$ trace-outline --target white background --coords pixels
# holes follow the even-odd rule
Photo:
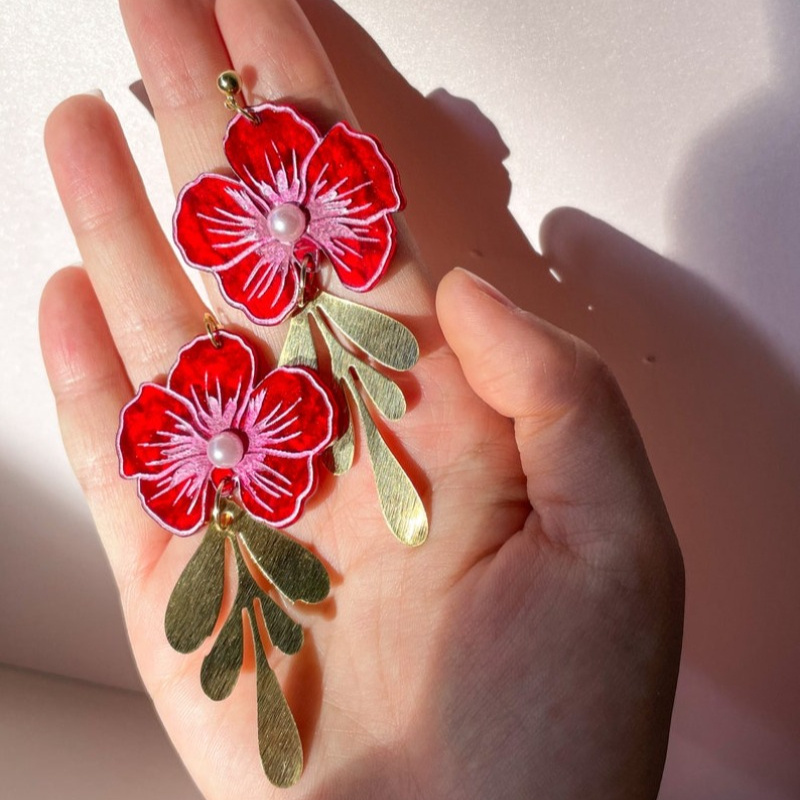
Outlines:
[[[339,10],[327,0],[305,0],[302,5],[318,28],[365,128],[379,135],[400,168],[409,202],[408,216],[434,275],[460,264],[483,273],[523,304],[591,340],[616,370],[640,424],[686,556],[688,586],[685,650],[662,798],[781,799],[800,795],[800,607],[798,592],[800,493],[800,314],[800,4],[795,0],[516,0],[344,0]],[[0,777],[11,798],[197,797],[170,749],[141,690],[126,641],[112,579],[61,448],[53,407],[38,353],[36,322],[38,294],[52,271],[78,259],[45,164],[41,136],[46,113],[63,97],[100,86],[119,114],[161,219],[167,224],[173,207],[153,121],[128,87],[139,78],[114,2],[6,0],[0,17],[2,264],[0,271],[0,437],[0,664],[80,679],[80,683],[0,667]],[[561,211],[550,217],[545,240],[551,260],[538,258],[540,222],[550,210],[566,205],[587,212]]]

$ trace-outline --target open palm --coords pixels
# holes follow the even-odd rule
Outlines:
[[[130,639],[143,680],[174,743],[199,786],[209,798],[289,796],[313,798],[653,797],[660,782],[679,656],[682,613],[682,572],[679,552],[639,438],[614,381],[589,347],[512,305],[469,273],[453,271],[433,295],[405,230],[390,273],[363,302],[405,321],[419,338],[422,358],[404,382],[410,411],[392,427],[422,493],[431,521],[428,543],[414,550],[397,543],[384,523],[362,443],[348,475],[326,479],[291,534],[317,551],[332,573],[332,597],[319,607],[294,607],[307,635],[303,650],[291,658],[272,651],[269,657],[298,723],[305,750],[306,772],[293,790],[274,790],[263,776],[257,744],[253,652],[231,697],[217,704],[203,695],[198,674],[207,645],[188,657],[171,650],[162,625],[169,595],[201,537],[173,538],[142,512],[134,486],[119,478],[114,441],[120,411],[139,383],[165,374],[181,346],[203,331],[203,307],[157,224],[113,111],[101,98],[79,95],[58,106],[47,123],[46,144],[56,182],[86,265],[61,271],[49,283],[42,299],[42,346],[70,459],[86,494],[120,589]],[[193,2],[125,0],[123,14],[160,129],[174,188],[223,165],[222,134],[229,116],[213,86],[218,73],[232,66],[256,68],[249,96],[291,101],[322,126],[353,117],[319,42],[293,0],[226,0]],[[216,312],[229,328],[245,330],[274,361],[286,329],[255,328],[209,287]]]

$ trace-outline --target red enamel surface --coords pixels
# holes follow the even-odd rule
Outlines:
[[[182,349],[164,387],[146,383],[122,412],[117,442],[121,475],[138,480],[139,495],[147,511],[167,529],[184,536],[198,530],[208,519],[216,486],[225,477],[235,478],[248,511],[266,522],[279,527],[295,521],[316,484],[318,456],[335,438],[336,414],[330,393],[313,370],[296,367],[276,368],[253,387],[256,359],[252,347],[241,337],[222,331],[216,334],[222,346],[216,349],[207,336],[199,337]],[[246,445],[242,461],[230,470],[215,469],[207,454],[208,440],[226,430],[236,431]]]
[[[270,325],[285,319],[298,303],[296,263],[311,252],[317,262],[321,253],[327,254],[344,285],[359,291],[370,290],[384,273],[395,250],[396,231],[390,215],[404,205],[394,168],[375,138],[355,131],[344,123],[338,123],[322,138],[314,126],[289,107],[266,104],[254,109],[262,121],[256,126],[240,114],[229,124],[224,150],[237,177],[233,178],[204,174],[181,191],[174,219],[174,238],[186,261],[194,267],[214,272],[226,301],[244,310],[255,323]],[[270,209],[289,202],[303,208],[308,220],[307,232],[295,245],[279,243],[266,224]]]
[[[299,367],[285,367],[272,372],[254,389],[254,396],[263,391],[265,398],[255,422],[266,427],[271,439],[263,445],[272,452],[297,455],[308,453],[318,447],[318,443],[332,440],[336,424],[333,404],[329,392],[318,392],[319,378],[310,370]]]
[[[266,325],[276,324],[286,318],[296,306],[299,286],[296,268],[276,262],[259,270],[257,257],[254,253],[239,265],[216,275],[222,294],[230,304],[241,309],[256,323]],[[283,245],[279,245],[281,249],[285,249]]]
[[[327,188],[346,178],[340,192],[349,202],[348,218],[369,220],[401,209],[402,201],[394,167],[384,154],[377,140],[372,137],[355,131],[345,123],[339,122],[329,131],[309,160],[306,179],[309,195],[313,197],[313,187],[319,182],[321,173]]]
[[[255,109],[261,121],[256,125],[241,115],[237,115],[229,124],[224,145],[226,156],[234,172],[257,194],[263,194],[265,186],[280,192],[283,181],[290,188],[300,177],[300,168],[307,156],[318,142],[320,137],[315,127],[290,107],[266,104]]]
[[[223,269],[237,263],[253,249],[252,231],[255,217],[260,211],[252,198],[239,181],[216,175],[206,174],[184,187],[178,199],[175,227],[180,234],[175,238],[184,258],[190,265],[204,269]]]
[[[195,492],[190,489],[191,480],[188,479],[173,485],[166,481],[152,480],[139,480],[139,495],[144,507],[155,520],[172,532],[181,535],[189,535],[198,531],[210,516],[213,504],[214,492],[209,482],[205,480]]]
[[[253,384],[255,368],[255,354],[252,348],[239,336],[223,331],[217,331],[215,338],[220,346],[216,347],[208,336],[198,337],[180,351],[177,361],[170,371],[167,384],[171,391],[189,400],[197,410],[200,424],[210,415],[220,409],[224,415],[231,415],[249,394]]]
[[[253,479],[242,485],[241,492],[242,503],[252,515],[268,521],[276,527],[281,527],[291,524],[299,517],[304,502],[316,486],[316,474],[310,459],[280,459],[267,456],[263,462],[262,469]],[[281,481],[276,480],[274,473],[277,469],[286,481],[286,485]]]
[[[380,279],[387,269],[395,250],[396,244],[395,226],[391,217],[383,216],[362,228],[356,229],[356,238],[346,239],[332,242],[328,249],[333,267],[343,284],[356,291],[368,291]]]
[[[143,384],[133,401],[124,408],[122,413],[118,448],[123,455],[121,470],[124,477],[158,476],[164,472],[164,464],[167,459],[164,452],[165,438],[160,432],[175,433],[180,423],[194,428],[193,411],[189,405],[160,386],[153,384]]]

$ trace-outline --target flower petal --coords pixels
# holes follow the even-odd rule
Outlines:
[[[249,474],[246,480],[242,478],[240,491],[243,504],[252,515],[276,527],[285,527],[297,520],[301,513],[306,499],[313,491],[316,485],[316,476],[312,457],[290,458],[268,455]]]
[[[274,370],[255,388],[242,424],[249,441],[248,453],[236,470],[240,483],[242,500],[246,508],[254,515],[277,527],[289,525],[299,517],[306,499],[314,490],[316,483],[316,456],[331,444],[336,434],[336,412],[331,394],[312,371],[301,367],[285,367]]]
[[[307,188],[305,202],[312,222],[330,219],[369,222],[389,213],[399,210],[404,204],[396,172],[375,138],[353,130],[343,121],[332,127],[308,160],[305,177]]]
[[[271,372],[253,391],[247,411],[243,416],[241,429],[247,434],[249,442],[247,460],[260,461],[272,456],[302,457],[315,455],[330,445],[335,437],[336,425],[335,407],[330,392],[310,370],[302,367],[282,367]]]
[[[137,394],[123,409],[120,416],[120,426],[117,437],[117,449],[120,461],[120,474],[124,477],[154,477],[167,475],[175,471],[179,466],[190,467],[198,474],[204,474],[206,467],[201,458],[207,463],[205,456],[206,441],[199,433],[196,414],[189,404],[177,395],[160,386],[150,383],[144,383]]]
[[[193,408],[196,417],[198,429],[206,439],[219,432],[238,425],[240,414],[246,407],[252,390],[255,367],[255,355],[250,345],[237,335],[224,331],[218,331],[214,336],[222,345],[216,348],[210,338],[205,335],[197,338],[182,348],[168,376],[167,385],[172,392],[186,399]]]
[[[330,220],[324,225],[308,230],[328,255],[339,278],[345,286],[356,291],[367,291],[373,287],[385,272],[392,258],[396,245],[396,230],[392,217],[384,216],[367,224],[349,224],[339,221],[335,223]]]
[[[173,236],[182,256],[191,267],[207,270],[225,270],[266,249],[272,240],[265,222],[270,209],[240,181],[213,174],[204,174],[181,190],[173,220]]]
[[[202,479],[198,476],[182,476],[178,472],[170,476],[154,479],[140,479],[138,485],[139,496],[147,512],[160,524],[173,533],[186,536],[196,532],[210,516],[214,495],[207,477]]]
[[[234,117],[228,127],[224,142],[225,153],[231,166],[238,176],[253,190],[273,205],[279,202],[299,202],[305,193],[301,174],[303,165],[308,155],[321,138],[313,125],[290,108],[267,103],[251,109],[261,118],[259,124],[255,124],[240,114]]]
[[[255,324],[274,325],[285,319],[297,304],[299,293],[299,284],[296,270],[292,265],[291,247],[275,242],[263,256],[253,254],[232,268],[216,274],[220,289],[227,302],[243,311]]]

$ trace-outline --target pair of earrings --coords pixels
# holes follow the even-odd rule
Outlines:
[[[242,86],[236,73],[227,71],[217,81],[234,113],[223,146],[234,175],[202,174],[179,193],[173,228],[175,242],[187,265],[213,273],[223,298],[260,326],[291,320],[276,369],[262,372],[256,349],[244,337],[221,329],[211,315],[206,315],[206,334],[183,346],[164,384],[145,383],[122,410],[117,445],[122,477],[136,479],[143,508],[164,528],[180,536],[206,532],[170,596],[165,619],[167,641],[182,654],[196,651],[215,630],[223,602],[226,546],[236,564],[237,586],[234,602],[201,668],[200,682],[208,698],[221,701],[232,692],[242,667],[246,617],[255,652],[259,748],[266,777],[276,786],[294,785],[303,770],[303,751],[297,726],[267,657],[271,646],[291,655],[303,645],[303,630],[285,610],[294,602],[319,603],[327,597],[331,583],[324,566],[315,555],[282,532],[299,518],[324,469],[340,476],[351,467],[355,446],[355,417],[360,419],[382,510],[390,531],[405,545],[419,546],[428,534],[427,513],[414,485],[384,440],[375,416],[397,421],[406,412],[405,398],[390,374],[411,369],[419,357],[418,343],[407,327],[380,312],[333,295],[321,288],[322,273],[331,268],[345,287],[362,293],[372,289],[386,272],[395,250],[396,228],[391,215],[405,205],[395,170],[376,139],[339,122],[323,135],[293,108],[275,103],[243,108],[236,100]],[[318,367],[317,341],[326,349],[331,381],[324,380]]]

